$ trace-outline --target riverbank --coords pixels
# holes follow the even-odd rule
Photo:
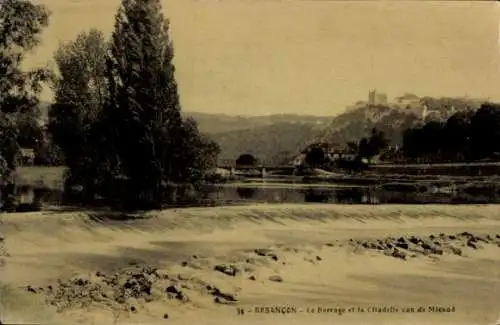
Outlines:
[[[429,183],[437,185],[444,185],[453,183],[458,185],[476,183],[485,183],[498,184],[500,179],[498,175],[482,176],[472,175],[466,176],[447,174],[445,173],[437,175],[422,175],[407,173],[407,169],[401,166],[395,165],[390,166],[376,167],[372,170],[365,171],[361,174],[354,174],[334,172],[330,172],[318,169],[311,171],[305,176],[283,176],[268,174],[271,179],[277,178],[292,179],[296,181],[313,182],[325,182],[342,184],[361,185],[378,185],[393,182],[418,183]],[[22,167],[18,168],[14,175],[17,185],[58,190],[63,190],[65,167],[47,167],[33,166],[31,167]],[[229,171],[221,169],[217,169],[213,174],[219,177],[216,180],[225,182],[236,181],[243,181],[253,179],[250,177],[231,177]],[[422,165],[420,169],[425,169],[427,165]],[[464,168],[460,164],[457,168]],[[411,168],[418,168],[412,165]]]
[[[84,212],[49,212],[0,214],[0,229],[5,239],[4,266],[0,268],[0,313],[3,322],[86,324],[136,323],[151,324],[190,324],[201,319],[207,324],[262,323],[292,324],[306,321],[313,324],[337,322],[344,324],[433,324],[492,324],[500,315],[497,299],[500,288],[500,216],[498,206],[394,205],[369,206],[349,205],[262,205],[234,207],[194,208],[152,212],[138,216]],[[242,308],[246,315],[238,316],[238,308]],[[318,306],[329,308],[318,314]],[[257,308],[286,305],[286,308]],[[425,311],[417,313],[418,307],[424,307]]]

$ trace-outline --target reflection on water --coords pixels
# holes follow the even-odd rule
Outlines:
[[[200,205],[214,205],[238,203],[321,203],[350,204],[425,204],[432,203],[455,204],[467,204],[500,203],[500,191],[487,189],[477,190],[466,189],[458,191],[441,188],[411,185],[412,186],[383,186],[379,187],[334,185],[330,184],[319,184],[267,182],[255,182],[241,183],[234,184],[205,185],[200,188],[200,192],[195,201]],[[64,205],[62,191],[42,189],[37,189],[25,186],[16,188],[16,197],[18,202],[26,204],[36,202],[40,202],[50,205]]]

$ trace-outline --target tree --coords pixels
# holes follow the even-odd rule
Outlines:
[[[423,129],[419,128],[407,128],[403,133],[403,146],[404,150],[403,151],[406,158],[416,159],[424,154],[425,149],[422,142],[420,140],[420,135]]]
[[[26,53],[30,51],[38,44],[41,31],[48,25],[49,13],[43,5],[34,5],[31,1],[23,0],[5,0],[0,3],[0,172],[3,182],[10,176],[16,166],[15,161],[20,149],[18,122],[22,114],[33,115],[39,102],[38,96],[42,88],[42,82],[49,81],[52,75],[48,69],[42,68],[29,71],[22,71],[21,66]]]
[[[351,152],[358,152],[359,148],[357,143],[353,141],[350,141],[346,143],[347,149]]]
[[[44,139],[39,143],[38,143],[34,150],[35,152],[34,164],[38,166],[38,165],[45,166],[64,166],[64,156],[60,148],[53,143],[50,139]]]
[[[180,113],[181,107],[174,73],[173,56],[173,46],[169,36],[169,22],[163,17],[159,0],[123,0],[115,19],[115,26],[110,46],[110,54],[107,60],[107,76],[109,95],[109,102],[103,107],[101,131],[105,133],[106,147],[112,152],[116,152],[117,159],[98,155],[100,161],[107,161],[108,165],[127,180],[128,196],[122,199],[129,203],[131,208],[143,208],[147,209],[159,207],[165,202],[166,187],[171,183],[196,182],[201,178],[205,168],[211,164],[207,156],[216,155],[217,147],[214,143],[200,135],[194,121],[183,121]]]
[[[425,147],[425,153],[430,161],[440,161],[442,158],[443,147],[444,141],[444,130],[445,124],[441,122],[435,121],[430,121],[422,127],[422,132],[419,141],[421,141]]]
[[[389,142],[386,137],[384,132],[380,131],[375,128],[373,128],[371,134],[371,136],[368,142],[369,148],[369,157],[372,157],[378,154],[383,150],[387,148]]]
[[[446,159],[453,161],[462,161],[470,157],[471,143],[470,144],[471,128],[471,114],[468,112],[458,112],[451,116],[446,123],[443,130],[444,134],[443,145],[443,153]]]
[[[258,160],[252,155],[250,154],[241,154],[236,161],[236,165],[245,166],[254,166],[256,165]]]
[[[179,181],[181,167],[176,164],[182,155],[180,151],[175,150],[181,140],[179,136],[183,125],[180,113],[180,105],[174,73],[173,58],[173,48],[168,35],[168,23],[161,14],[159,0],[123,0],[115,19],[115,29],[112,35],[110,65],[112,75],[108,76],[114,83],[111,95],[112,104],[109,113],[117,123],[114,130],[116,148],[122,164],[122,172],[129,179],[131,191],[129,201],[134,205],[150,204],[160,201],[162,182]]]
[[[369,140],[365,137],[359,141],[358,148],[358,156],[362,157],[360,158],[365,158],[370,157],[371,152],[370,154]]]
[[[473,156],[477,159],[493,158],[500,153],[500,104],[484,103],[480,108],[471,118],[471,140],[473,152]]]
[[[443,147],[445,143],[445,124],[437,121],[430,121],[421,127],[406,130],[404,133],[404,148],[405,156],[409,158],[423,158],[427,161],[439,161],[442,159],[444,150]]]
[[[16,123],[18,132],[18,142],[20,147],[27,148],[37,148],[44,140],[44,134],[41,126],[39,122],[40,113],[36,107],[32,110],[34,111],[23,113],[18,115]]]
[[[85,152],[89,145],[87,141],[92,126],[109,97],[106,79],[106,54],[108,46],[101,32],[95,29],[86,32],[80,33],[75,40],[61,44],[54,56],[59,72],[59,77],[54,87],[55,101],[51,108],[49,115],[49,131],[55,144],[61,148],[66,158],[66,163],[70,169],[75,165],[80,163]]]
[[[217,163],[217,158],[220,153],[220,148],[217,143],[216,143],[200,133],[195,120],[191,118],[187,118],[183,123],[181,133],[177,135],[183,142],[179,145],[184,149],[183,154],[179,156],[179,160],[178,164],[184,167],[175,170],[180,174],[176,177],[185,182],[191,183],[195,182],[203,177],[205,171],[216,167]]]
[[[429,161],[466,161],[497,158],[500,153],[500,104],[485,103],[476,111],[465,109],[449,117],[445,123],[434,121],[430,121],[421,127],[407,129],[404,134],[404,151],[406,157],[415,158],[423,158]]]
[[[371,134],[369,138],[362,138],[358,145],[358,154],[360,158],[371,158],[375,156],[388,147],[389,142],[385,136],[384,132],[380,131],[373,127]]]
[[[312,147],[306,155],[305,160],[306,164],[307,164],[313,167],[319,167],[323,165],[326,161],[326,157],[325,153],[323,149],[319,147]]]
[[[60,44],[54,56],[59,72],[58,77],[54,85],[55,101],[50,110],[48,130],[52,141],[62,151],[68,171],[65,184],[66,188],[86,184],[83,199],[91,201],[96,191],[95,187],[104,179],[98,173],[103,171],[100,160],[96,158],[112,154],[102,152],[109,149],[103,142],[106,137],[106,133],[94,134],[103,130],[101,119],[104,115],[103,110],[110,98],[106,74],[107,68],[106,63],[107,53],[109,46],[101,32],[95,29],[90,30],[79,34],[74,40]],[[58,148],[53,148],[56,152]]]

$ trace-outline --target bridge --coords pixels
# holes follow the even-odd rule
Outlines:
[[[216,167],[223,169],[229,170],[232,176],[238,171],[250,171],[254,170],[259,172],[262,178],[266,176],[267,172],[271,171],[276,172],[285,172],[291,175],[296,168],[296,166],[292,165],[254,165],[256,166],[248,165],[224,164],[220,164]]]

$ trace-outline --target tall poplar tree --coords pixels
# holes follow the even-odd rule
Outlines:
[[[163,202],[167,183],[195,182],[194,177],[205,164],[199,161],[206,158],[208,147],[212,153],[217,151],[212,142],[205,141],[191,121],[187,124],[183,121],[173,62],[174,51],[169,32],[169,23],[161,12],[161,6],[159,0],[123,0],[115,19],[115,27],[111,41],[111,51],[108,63],[111,93],[111,102],[107,109],[107,115],[111,124],[113,142],[120,157],[120,167],[124,176],[128,179],[128,202],[138,207],[154,207]]]

